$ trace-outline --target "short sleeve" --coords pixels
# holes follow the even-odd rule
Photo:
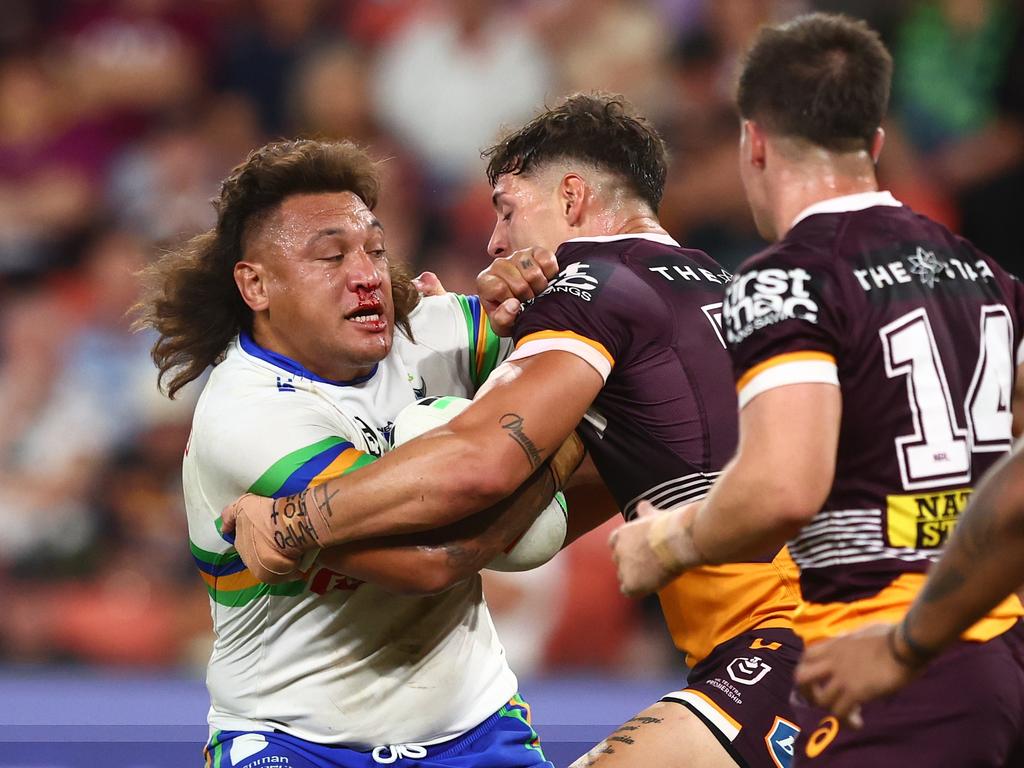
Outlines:
[[[362,467],[376,458],[356,447],[361,444],[354,425],[343,423],[338,415],[327,412],[310,392],[299,391],[288,393],[289,400],[261,400],[259,409],[247,407],[244,398],[214,415],[194,434],[191,447],[198,465],[204,468],[205,486],[217,491],[218,501],[226,496],[228,501],[243,491],[275,498],[290,495]]]
[[[728,287],[723,305],[723,321],[728,349],[732,358],[740,409],[759,394],[773,388],[798,383],[826,383],[838,385],[837,360],[841,346],[842,328],[830,309],[839,303],[833,300],[837,287],[825,266],[811,260],[770,252],[741,268]]]
[[[590,365],[606,380],[617,363],[632,350],[634,328],[641,324],[643,313],[650,311],[650,305],[642,300],[647,288],[626,269],[613,262],[595,259],[568,264],[540,296],[524,309],[514,327],[515,350],[509,359],[516,360],[553,350],[565,351],[578,356]],[[630,283],[636,283],[634,292],[630,290]]]
[[[410,317],[416,346],[431,353],[426,356],[414,353],[420,374],[430,381],[432,394],[457,394],[471,397],[493,371],[511,352],[511,340],[499,338],[492,330],[478,296],[447,293],[439,296],[424,297]]]

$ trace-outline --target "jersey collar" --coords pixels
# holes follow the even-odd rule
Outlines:
[[[793,221],[791,228],[796,226],[802,220],[812,215],[824,213],[842,213],[858,211],[877,206],[899,207],[903,204],[895,199],[889,191],[871,191],[842,196],[820,201],[804,209]]]
[[[318,382],[336,386],[351,386],[364,383],[372,378],[377,372],[379,364],[375,364],[371,372],[362,377],[346,381],[326,379],[309,370],[296,361],[283,355],[264,348],[257,344],[248,332],[242,331],[239,335],[238,339],[241,349],[248,354],[296,376]]]
[[[639,238],[666,245],[681,247],[679,243],[669,235],[664,235],[656,233],[630,233],[628,234],[607,235],[601,236],[579,237],[565,241],[566,243],[587,242],[611,242],[626,239],[635,238]]]

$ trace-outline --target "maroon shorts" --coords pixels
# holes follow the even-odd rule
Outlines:
[[[861,768],[865,766],[911,768],[918,766],[953,767],[1024,766],[1024,628],[1020,622],[1014,629],[986,643],[958,643],[933,662],[922,676],[892,696],[863,706],[864,728],[857,730],[840,724],[823,710],[805,705],[795,697],[794,708],[801,731],[794,765],[809,768]]]
[[[748,768],[790,768],[798,732],[790,701],[794,670],[802,651],[802,642],[792,631],[784,629],[762,629],[744,633],[715,647],[710,654],[690,671],[686,689],[665,695],[662,700],[676,702],[688,708],[705,723],[739,765]]]

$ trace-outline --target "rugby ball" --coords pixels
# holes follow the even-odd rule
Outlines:
[[[552,558],[564,545],[567,527],[567,509],[564,496],[558,492],[528,529],[510,547],[507,551],[498,555],[487,565],[488,569],[503,571],[523,571],[538,567]],[[395,418],[392,433],[394,445],[400,445],[450,421],[472,404],[470,400],[455,396],[423,398],[403,408]]]

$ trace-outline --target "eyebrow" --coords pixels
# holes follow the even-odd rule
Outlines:
[[[318,240],[324,237],[343,235],[348,231],[344,228],[334,227],[329,227],[317,231],[307,242],[307,247],[311,245]],[[378,229],[382,232],[384,228],[380,221],[374,217],[370,222],[370,227]]]
[[[491,198],[493,207],[497,208],[498,204],[499,198],[506,194],[504,191],[500,191],[495,189],[493,193]]]

